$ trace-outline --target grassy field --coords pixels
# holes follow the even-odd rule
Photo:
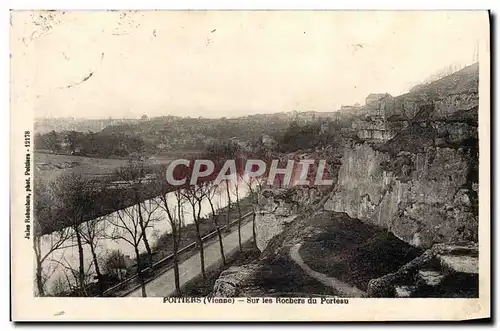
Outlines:
[[[121,158],[101,158],[44,153],[40,152],[34,152],[35,175],[47,183],[55,181],[58,176],[71,173],[76,173],[88,176],[97,177],[105,176],[113,174],[119,168],[126,165],[129,159]],[[145,161],[146,166],[151,165],[167,164],[171,162],[172,158],[166,156],[162,157],[156,157]]]

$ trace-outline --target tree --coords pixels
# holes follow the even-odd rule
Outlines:
[[[235,183],[234,189],[236,201],[236,205],[238,214],[238,235],[239,247],[241,253],[243,250],[241,235],[241,220],[242,216],[240,204],[239,189],[239,182]]]
[[[139,222],[141,229],[144,233],[142,238],[147,252],[147,263],[150,268],[153,268],[152,254],[152,250],[149,241],[147,237],[147,231],[149,228],[154,229],[155,222],[159,221],[161,217],[155,216],[155,213],[160,206],[156,200],[156,198],[152,198],[137,204],[138,208],[139,218]]]
[[[71,237],[71,233],[68,229],[64,227],[60,230],[44,236],[49,239],[45,241],[47,249],[44,252],[42,246],[43,230],[44,226],[48,221],[52,219],[52,209],[53,203],[50,195],[47,191],[46,186],[39,180],[35,180],[34,185],[34,233],[33,246],[35,254],[35,279],[37,290],[39,296],[45,296],[45,283],[48,278],[44,273],[43,264],[55,250],[64,248],[66,243]]]
[[[116,210],[116,218],[110,217],[108,221],[114,228],[110,239],[117,240],[121,240],[131,245],[134,250],[136,258],[136,271],[139,279],[143,297],[147,297],[144,275],[141,267],[142,263],[139,249],[142,239],[145,234],[140,224],[138,205],[133,205],[133,206],[120,210]]]
[[[35,181],[34,190],[34,231],[33,246],[35,254],[35,279],[38,296],[46,296],[45,283],[55,271],[55,269],[51,270],[47,273],[44,272],[44,264],[52,255],[56,250],[60,250],[74,246],[68,243],[71,241],[73,233],[69,227],[61,227],[60,229],[49,234],[43,235],[42,228],[42,224],[46,221],[51,219],[51,206],[50,199],[46,194],[44,187],[39,184],[39,181]],[[44,244],[42,248],[42,240]]]
[[[209,146],[207,150],[207,157],[215,163],[218,170],[220,171],[220,167],[226,160],[235,158],[238,154],[240,150],[239,146],[232,142],[227,142],[225,143],[215,143]],[[226,227],[226,231],[230,231],[230,225],[231,203],[230,185],[231,181],[229,179],[225,181],[227,201]]]
[[[125,166],[120,168],[115,172],[119,178],[130,183],[132,192],[131,197],[133,202],[137,205],[138,213],[138,223],[141,231],[146,234],[142,236],[142,240],[146,249],[147,255],[147,262],[150,268],[152,266],[152,251],[146,233],[146,229],[152,226],[152,223],[156,220],[152,216],[158,207],[158,204],[146,204],[146,200],[155,194],[150,194],[145,181],[146,171],[142,163],[136,163],[130,162]],[[146,213],[146,218],[144,217],[144,213]]]
[[[41,133],[37,132],[34,137],[34,146],[35,150],[44,149],[46,149],[46,142],[44,138]]]
[[[160,191],[159,200],[161,208],[166,212],[172,233],[171,238],[172,238],[173,250],[174,274],[174,278],[176,291],[176,295],[180,295],[181,293],[179,270],[179,262],[178,251],[179,249],[182,220],[182,209],[183,197],[178,188],[175,192],[173,187],[167,182],[166,177],[162,174],[166,174],[163,167],[158,177],[159,191]],[[173,191],[176,199],[176,206],[172,209],[168,201],[168,194]]]
[[[85,274],[84,257],[82,231],[82,223],[86,220],[92,219],[94,211],[96,199],[99,189],[95,180],[73,173],[69,175],[64,175],[58,178],[54,186],[54,190],[56,201],[59,205],[60,216],[65,220],[69,220],[69,225],[72,229],[76,238],[79,256],[79,276],[80,296],[86,296],[85,285]]]
[[[223,243],[222,232],[218,223],[218,215],[215,210],[213,201],[216,194],[217,194],[219,187],[212,181],[207,181],[202,184],[202,187],[205,191],[205,195],[210,206],[212,215],[212,220],[218,235],[219,244],[221,257],[223,265],[226,265],[226,261],[225,256]]]
[[[67,259],[63,256],[60,260],[50,259],[50,261],[58,265],[63,268],[63,273],[67,282],[66,281],[70,294],[70,296],[74,294],[81,295],[82,291],[81,278],[81,273],[79,268],[75,269]],[[91,261],[84,270],[83,287],[86,291],[87,284],[91,282],[93,278],[91,270],[93,264]]]
[[[226,231],[229,232],[230,230],[230,221],[231,207],[232,201],[231,203],[230,186],[230,181],[226,181],[225,183],[227,200],[227,204],[226,223]]]
[[[98,217],[100,218],[95,218],[86,222],[82,226],[81,235],[84,242],[89,245],[91,251],[94,268],[97,277],[99,289],[101,295],[104,291],[104,286],[102,274],[99,266],[98,259],[96,252],[96,248],[98,244],[98,242],[106,236],[104,219],[103,217]]]
[[[66,136],[66,138],[70,151],[71,152],[75,152],[77,142],[78,134],[77,132],[72,130],[71,132],[70,130]]]
[[[63,296],[69,290],[70,286],[62,275],[61,275],[54,280],[51,290],[51,293],[55,296]]]
[[[201,233],[200,224],[201,202],[205,198],[205,193],[199,185],[192,185],[180,191],[180,192],[188,202],[191,206],[193,219],[195,225],[197,242],[199,247],[200,261],[201,272],[204,279],[206,278],[205,264],[204,257],[204,250],[202,238]]]
[[[240,175],[242,183],[245,183],[249,191],[249,194],[252,205],[252,232],[253,240],[255,247],[257,246],[256,229],[256,225],[255,223],[258,206],[258,191],[262,190],[263,183],[266,177],[267,176],[253,177],[246,178],[244,173]]]
[[[53,152],[53,153],[59,150],[59,146],[57,134],[53,129],[52,131],[47,134],[46,143],[47,148]]]

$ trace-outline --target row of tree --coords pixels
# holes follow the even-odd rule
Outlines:
[[[92,273],[96,275],[98,287],[96,291],[102,295],[109,284],[109,275],[103,274],[97,251],[101,239],[109,239],[128,244],[135,252],[136,271],[143,295],[147,296],[145,282],[150,273],[154,272],[153,253],[148,232],[156,222],[162,221],[158,211],[163,211],[170,228],[173,251],[173,259],[176,291],[179,295],[181,291],[179,275],[179,255],[184,205],[190,208],[196,233],[196,240],[199,251],[201,263],[200,267],[202,276],[206,278],[206,269],[204,263],[204,252],[200,225],[202,221],[202,202],[207,201],[210,207],[213,226],[217,233],[222,263],[226,264],[220,215],[216,211],[215,197],[225,191],[227,198],[226,227],[228,231],[232,206],[231,197],[231,187],[229,179],[222,185],[215,184],[213,177],[203,178],[193,185],[189,183],[182,187],[173,187],[166,181],[165,168],[155,169],[156,173],[152,180],[148,169],[140,162],[130,162],[127,166],[117,169],[115,177],[129,184],[127,189],[116,189],[106,182],[100,182],[94,179],[75,174],[63,176],[47,188],[39,181],[35,182],[35,224],[34,247],[36,259],[36,282],[38,294],[42,296],[46,294],[45,284],[51,272],[43,268],[47,262],[60,266],[66,271],[66,282],[74,295],[85,296],[96,294],[89,288],[92,278]],[[207,151],[206,157],[210,157],[218,166],[224,160],[236,156],[239,152],[237,145],[226,143],[212,146]],[[235,175],[240,183],[245,185],[249,190],[253,208],[257,203],[257,188],[263,185],[260,178],[249,181],[242,176],[242,172],[238,171]],[[65,258],[53,259],[53,252],[76,246],[78,253],[78,267],[74,268]],[[239,246],[242,251],[241,226],[240,186],[235,184],[232,190],[236,197],[235,204],[239,218],[238,227]],[[101,207],[102,196],[110,196],[115,213],[98,216]],[[107,273],[114,268],[109,266],[121,261],[116,252],[112,252],[105,266]],[[90,248],[92,265],[85,265],[85,245]],[[44,236],[43,227],[48,222],[62,224],[49,224],[56,231]],[[253,221],[253,235],[255,243],[255,212]],[[167,199],[171,193],[175,197],[174,201]],[[192,171],[192,167],[188,166],[185,171]],[[145,248],[145,254],[141,253],[141,247]],[[43,246],[42,238],[46,239]]]
[[[102,131],[97,133],[89,132],[88,133],[72,131],[68,131],[58,132],[53,131],[43,134],[36,134],[34,140],[35,148],[39,150],[47,150],[55,153],[80,154],[94,155],[102,157],[119,156],[127,156],[133,153],[143,153],[147,148],[151,149],[151,146],[148,147],[144,140],[138,136],[123,133],[115,134]]]

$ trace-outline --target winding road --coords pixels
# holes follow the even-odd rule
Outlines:
[[[166,297],[171,295],[175,290],[174,270],[172,268],[167,271],[153,280],[146,284],[146,291],[147,297]],[[189,281],[201,274],[199,253],[196,254],[183,262],[179,264],[180,285],[182,286]],[[204,251],[205,269],[207,270],[217,264],[221,263],[220,249],[218,239],[204,245]],[[223,239],[224,251],[227,258],[236,253],[239,245],[237,226],[232,232],[226,235]],[[252,220],[241,226],[241,231],[242,243],[246,242],[252,238]],[[142,297],[141,287],[127,295],[127,297]]]
[[[326,286],[331,287],[334,291],[338,293],[344,297],[365,297],[366,293],[354,286],[343,282],[337,279],[318,272],[312,269],[305,263],[300,255],[299,250],[302,244],[297,244],[290,249],[290,256],[293,261],[298,264],[303,271],[308,275],[313,278],[317,280]]]

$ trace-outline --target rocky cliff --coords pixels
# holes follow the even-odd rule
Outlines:
[[[330,148],[334,186],[329,188],[296,187],[283,189],[269,188],[262,191],[256,218],[257,247],[264,253],[253,264],[230,269],[222,274],[215,286],[214,295],[227,296],[279,293],[273,277],[286,284],[279,289],[287,293],[332,294],[340,296],[369,296],[406,297],[410,296],[465,297],[477,296],[478,280],[477,256],[478,226],[478,75],[477,64],[436,82],[413,89],[410,93],[395,98],[382,115],[359,116],[350,128],[341,130],[343,137],[342,144]]]
[[[340,212],[346,212],[349,216],[384,227],[406,242],[416,246],[429,247],[436,243],[460,241],[477,241],[478,223],[477,193],[478,187],[478,144],[477,127],[478,111],[477,66],[472,66],[434,83],[415,89],[410,93],[397,98],[392,108],[383,120],[378,119],[371,124],[370,118],[363,118],[356,126],[360,140],[350,143],[345,147],[335,191],[325,205],[325,209]],[[381,133],[377,143],[372,134],[375,128]]]
[[[345,212],[351,217],[372,223],[386,228],[403,240],[413,245],[428,247],[435,243],[462,240],[477,240],[478,217],[477,212],[477,180],[471,182],[471,174],[474,170],[474,159],[478,157],[472,152],[472,148],[461,147],[457,148],[429,146],[416,153],[401,150],[394,158],[388,153],[378,151],[373,146],[366,144],[355,144],[345,149],[335,191],[325,205],[326,210]]]

